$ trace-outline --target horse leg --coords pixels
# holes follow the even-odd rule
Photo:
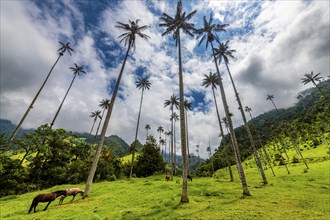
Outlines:
[[[62,195],[60,199],[59,204],[63,204],[63,202],[66,196]]]
[[[49,201],[47,205],[43,211],[45,211],[48,207],[52,201]]]
[[[73,201],[76,195],[77,194],[74,194],[72,199],[71,202]]]
[[[33,200],[28,213],[30,213],[34,207],[34,212],[36,212],[35,207],[36,207],[35,202],[35,200]]]

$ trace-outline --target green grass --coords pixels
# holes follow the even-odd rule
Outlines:
[[[132,158],[132,155],[130,154],[125,156],[124,156],[120,158],[123,163],[127,163],[131,162]],[[135,157],[134,155],[135,159],[136,162],[136,158],[141,154],[139,153],[135,153]]]
[[[57,200],[51,203],[46,212],[42,211],[47,203],[40,203],[37,208],[37,213],[27,213],[33,198],[38,194],[71,187],[84,187],[84,185],[69,185],[57,186],[46,190],[15,196],[1,197],[0,219],[112,219],[330,219],[330,200],[329,196],[330,184],[330,161],[311,163],[310,169],[306,172],[302,163],[290,165],[291,175],[287,174],[284,167],[275,167],[276,177],[272,176],[269,170],[266,170],[269,185],[262,187],[261,178],[256,169],[250,168],[245,170],[248,184],[252,197],[242,197],[242,190],[236,171],[235,182],[229,182],[229,175],[225,169],[218,172],[218,179],[212,178],[195,178],[189,184],[189,195],[190,203],[180,205],[181,185],[179,176],[173,181],[168,182],[164,181],[164,176],[154,176],[147,178],[137,178],[130,180],[120,180],[112,182],[93,183],[90,196],[84,200],[78,195],[73,202],[69,202],[71,197],[64,200],[64,205],[59,205]]]
[[[139,219],[276,219],[330,219],[330,163],[327,145],[321,145],[315,148],[304,149],[303,154],[308,160],[310,169],[307,170],[302,162],[288,165],[291,174],[287,174],[286,169],[282,166],[274,166],[275,178],[269,168],[265,170],[269,184],[262,187],[262,179],[254,164],[254,158],[244,161],[245,174],[252,197],[242,197],[242,188],[237,173],[237,168],[233,166],[235,182],[229,182],[228,169],[217,170],[214,178],[195,178],[189,184],[189,203],[181,204],[180,199],[182,187],[180,177],[175,177],[174,181],[165,182],[163,175],[146,178],[134,178],[130,180],[124,179],[112,182],[93,183],[89,198],[83,199],[78,195],[72,203],[70,203],[71,197],[64,200],[64,205],[58,205],[59,199],[51,203],[46,212],[42,211],[47,203],[40,203],[37,207],[37,213],[28,214],[28,210],[34,197],[39,194],[72,187],[79,187],[84,188],[84,184],[78,185],[65,185],[53,187],[46,190],[0,198],[0,219],[20,219],[24,220],[35,219]],[[290,148],[288,152],[290,159],[294,156],[298,157],[294,150]],[[131,159],[129,154],[127,160]]]

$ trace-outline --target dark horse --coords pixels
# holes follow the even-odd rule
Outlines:
[[[58,191],[46,194],[41,194],[35,197],[32,202],[31,206],[29,210],[29,214],[31,212],[34,207],[34,213],[36,213],[36,208],[39,202],[48,202],[47,206],[44,208],[44,212],[47,209],[51,202],[55,200],[58,197],[66,194],[66,190],[62,190]]]

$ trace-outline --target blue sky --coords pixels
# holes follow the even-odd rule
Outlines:
[[[145,124],[152,125],[150,133],[158,137],[157,131],[158,126],[163,126],[166,130],[170,130],[169,109],[164,107],[164,101],[174,94],[178,94],[178,70],[177,49],[171,36],[162,37],[163,28],[158,27],[160,14],[164,12],[172,16],[175,14],[176,1],[145,0],[105,1],[70,0],[48,1],[1,1],[1,74],[0,117],[18,123],[57,57],[58,41],[71,42],[74,51],[71,57],[67,54],[61,58],[35,105],[22,126],[26,128],[36,127],[42,124],[50,123],[61,101],[72,78],[72,72],[68,69],[75,63],[84,66],[87,74],[76,80],[60,113],[54,127],[62,127],[68,130],[83,132],[88,132],[92,125],[93,119],[89,117],[91,112],[99,109],[98,105],[101,99],[110,98],[113,86],[119,72],[126,49],[118,40],[121,30],[115,29],[116,21],[124,22],[140,19],[139,25],[150,25],[149,29],[144,32],[150,36],[149,42],[138,38],[136,48],[130,53],[110,123],[107,135],[116,134],[123,138],[127,143],[131,143],[134,137],[141,91],[135,88],[135,81],[137,77],[149,75],[152,84],[151,89],[145,92],[139,135],[141,141],[145,140]],[[285,108],[294,105],[298,92],[310,86],[301,85],[300,80],[304,73],[319,72],[325,77],[329,75],[329,1],[230,1],[197,1],[183,1],[183,9],[188,13],[196,9],[197,13],[191,20],[197,28],[201,28],[203,15],[208,18],[212,11],[215,23],[228,24],[227,32],[218,35],[222,41],[230,40],[230,48],[236,50],[235,59],[230,61],[230,68],[244,106],[248,105],[255,116],[272,109],[272,105],[266,99],[266,94],[273,94],[278,108]],[[185,91],[186,96],[193,104],[193,111],[188,114],[191,152],[195,152],[195,146],[199,144],[202,157],[207,155],[206,148],[210,140],[213,149],[219,144],[219,131],[211,89],[201,87],[204,74],[215,71],[209,48],[205,50],[205,43],[198,47],[198,40],[182,34],[182,45]],[[235,126],[242,124],[233,92],[225,67],[221,65],[224,85]],[[224,115],[219,91],[216,91],[220,113]],[[179,125],[177,124],[177,137],[179,134]]]

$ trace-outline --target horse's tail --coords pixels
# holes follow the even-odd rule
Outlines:
[[[33,199],[33,200],[28,213],[30,213],[31,212],[33,208],[35,203],[35,199]]]

